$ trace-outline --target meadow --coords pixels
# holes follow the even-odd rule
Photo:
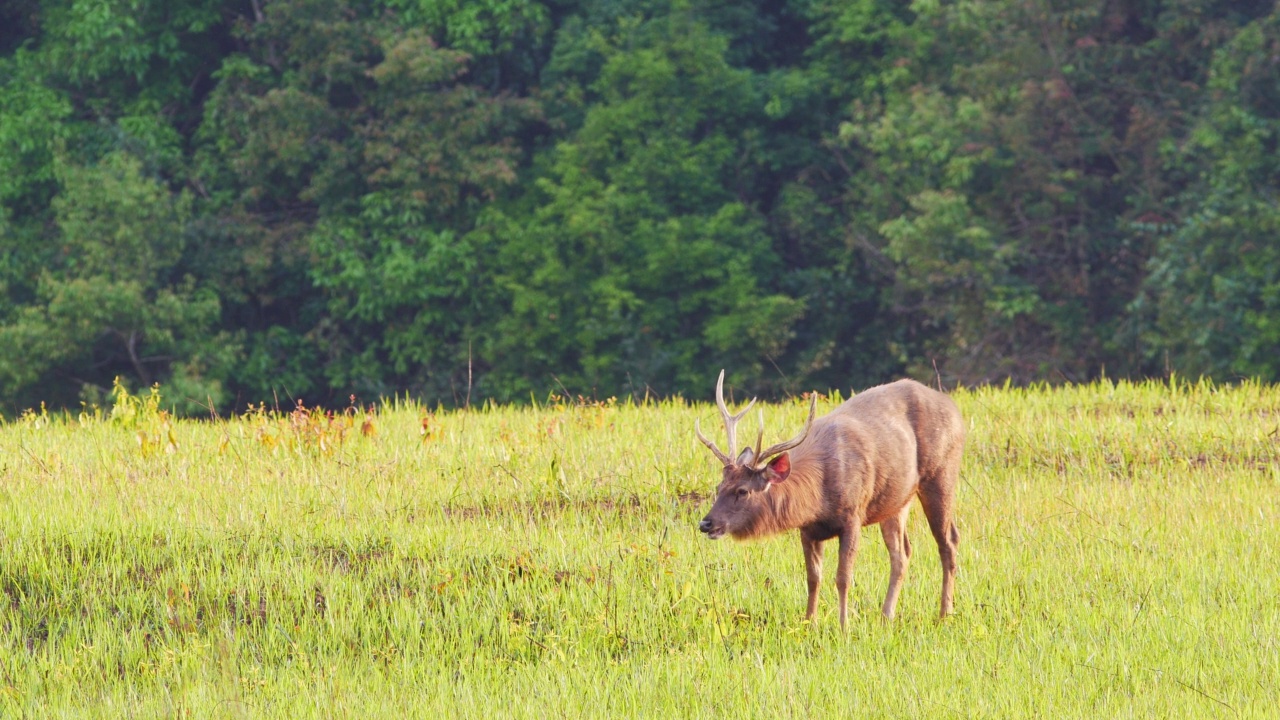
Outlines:
[[[970,428],[957,508],[961,539],[955,615],[936,620],[940,575],[936,550],[918,507],[910,519],[915,554],[893,623],[879,616],[889,568],[878,528],[866,528],[856,567],[848,633],[836,621],[832,542],[818,617],[806,624],[803,562],[796,533],[755,542],[707,541],[696,530],[719,476],[719,463],[692,437],[694,419],[719,430],[714,405],[676,400],[639,404],[554,397],[535,406],[439,411],[403,401],[331,414],[303,407],[262,407],[231,419],[175,420],[155,395],[118,395],[114,407],[75,414],[32,412],[0,424],[0,718],[226,717],[230,718],[593,717],[1264,718],[1280,708],[1280,388],[1250,383],[1227,386],[1176,381],[1057,387],[968,389],[953,392]],[[792,436],[804,421],[806,402],[765,405],[766,442]],[[839,401],[834,393],[819,400],[820,413]]]

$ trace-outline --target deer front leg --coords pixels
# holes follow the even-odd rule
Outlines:
[[[839,536],[839,558],[836,577],[836,583],[839,599],[839,617],[842,631],[846,629],[847,623],[847,598],[849,586],[851,582],[853,561],[856,555],[860,534],[861,522],[854,522],[844,529]]]
[[[816,612],[819,591],[822,575],[823,558],[822,553],[823,541],[812,539],[802,530],[800,535],[806,564],[808,595],[808,601],[806,615],[806,620],[812,620]]]

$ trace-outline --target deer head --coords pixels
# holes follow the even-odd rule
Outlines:
[[[712,451],[723,464],[723,476],[714,506],[698,527],[712,540],[728,533],[736,536],[751,535],[771,506],[766,495],[773,486],[786,480],[791,470],[789,451],[802,443],[807,437],[811,428],[816,410],[816,394],[811,399],[809,415],[803,430],[793,439],[761,449],[764,430],[762,412],[760,416],[760,428],[754,449],[749,446],[743,448],[736,458],[721,450],[701,433],[699,425],[695,420],[695,433],[698,439]],[[724,402],[723,393],[724,370],[721,370],[716,389],[716,401],[726,427],[729,453],[737,451],[736,425],[755,402],[754,398],[736,415],[730,413]]]

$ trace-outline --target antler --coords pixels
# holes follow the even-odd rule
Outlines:
[[[713,442],[708,439],[700,432],[699,421],[695,419],[695,433],[698,439],[711,450],[722,463],[727,466],[732,464],[732,459],[727,456],[715,446]]]
[[[730,414],[724,402],[723,391],[724,370],[722,369],[718,379],[716,390],[716,401],[726,427],[730,454],[735,451],[737,447],[736,428],[737,424],[755,402],[755,397],[740,412],[735,415]],[[698,439],[705,445],[727,466],[734,463],[733,458],[719,449],[700,432],[699,422],[695,419],[695,433]]]
[[[793,439],[771,446],[762,452],[757,451],[753,463],[756,469],[763,468],[771,458],[794,448],[802,443],[806,438],[810,430],[815,416],[817,396],[815,392],[811,396],[809,415],[805,425],[800,434]],[[763,433],[763,419],[762,421],[761,438]],[[757,440],[757,450],[759,447],[759,440]]]

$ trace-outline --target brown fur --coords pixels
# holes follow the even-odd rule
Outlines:
[[[840,548],[836,582],[843,628],[847,618],[847,591],[862,526],[880,524],[891,562],[890,584],[882,612],[892,618],[911,551],[905,528],[912,498],[919,497],[937,545],[944,570],[940,614],[945,617],[952,610],[958,533],[951,517],[966,428],[958,409],[948,396],[909,379],[865,390],[816,421],[802,443],[762,467],[749,448],[725,468],[714,505],[701,525],[712,539],[727,533],[738,539],[761,537],[799,528],[808,574],[809,599],[806,617],[813,618],[821,575],[823,541],[838,537]]]

